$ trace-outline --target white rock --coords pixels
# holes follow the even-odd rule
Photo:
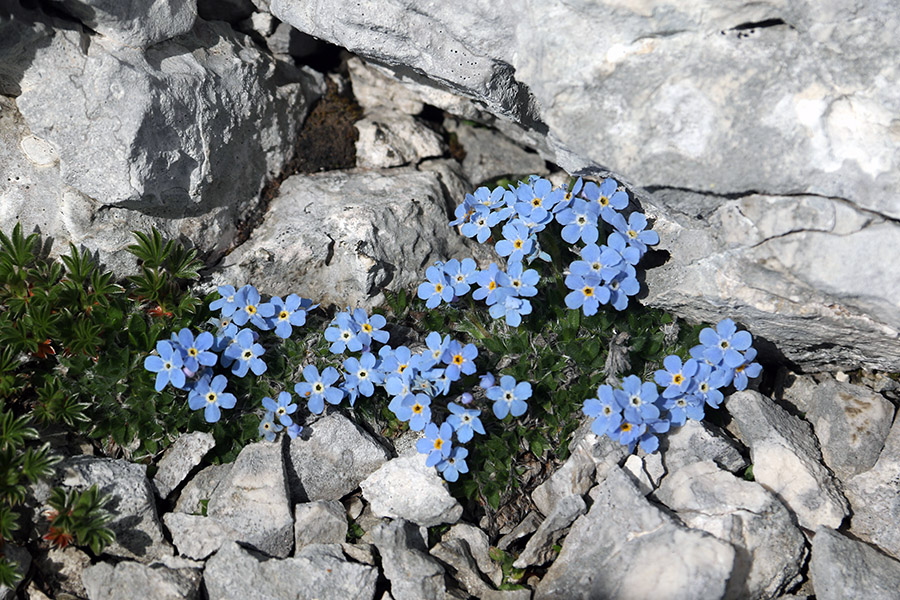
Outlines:
[[[660,455],[667,471],[672,472],[696,462],[704,460],[711,460],[729,472],[737,472],[747,466],[747,462],[743,457],[739,446],[717,427],[704,422],[688,420],[683,426],[670,431],[661,442]]]
[[[232,529],[221,524],[215,519],[208,517],[177,512],[163,514],[163,521],[170,533],[174,545],[181,556],[196,560],[204,560],[219,549],[228,541],[240,539],[241,535]]]
[[[869,600],[895,600],[900,589],[900,562],[886,556],[864,543],[846,537],[837,531],[821,526],[816,531],[812,546],[812,553],[810,563],[810,575],[817,600],[843,600],[849,598],[865,598]]]
[[[124,561],[113,566],[106,563],[99,563],[84,570],[82,577],[89,600],[119,600],[136,591],[145,597],[161,600],[194,600],[200,597],[200,589],[201,574],[199,569],[172,569],[159,565],[149,566],[129,561]]]
[[[211,433],[204,432],[193,432],[180,435],[159,461],[157,471],[153,478],[153,482],[162,498],[167,498],[172,491],[181,484],[193,468],[197,466],[209,450],[215,446],[215,440]]]
[[[294,509],[294,544],[295,552],[311,544],[340,544],[346,542],[348,527],[347,515],[341,503],[333,500],[327,501],[323,500],[307,503],[297,504]]]
[[[69,13],[96,32],[129,46],[140,48],[144,48],[190,31],[194,24],[197,14],[197,0],[148,0],[141,2],[124,4],[118,0],[52,0],[60,4],[59,8]]]
[[[357,166],[361,168],[386,168],[418,163],[423,159],[441,156],[444,152],[444,146],[441,137],[434,131],[428,128],[411,116],[393,111],[377,111],[368,113],[354,124],[360,134],[356,143],[357,157]]]
[[[373,529],[372,536],[382,560],[382,567],[385,577],[391,582],[391,594],[397,600],[444,600],[446,592],[444,577],[445,571],[438,561],[428,554],[425,541],[416,525],[402,519],[398,519],[388,523],[382,523]]]

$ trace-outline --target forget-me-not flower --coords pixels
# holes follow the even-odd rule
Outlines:
[[[267,365],[259,357],[265,353],[263,346],[255,342],[254,332],[248,329],[241,329],[234,338],[234,343],[229,345],[223,354],[233,361],[232,367],[232,373],[243,378],[247,373],[251,369],[256,376],[260,375],[267,370]]]
[[[180,352],[176,351],[170,342],[165,340],[159,340],[156,345],[158,356],[151,355],[146,357],[144,363],[144,368],[149,371],[156,372],[155,388],[157,392],[162,391],[167,384],[171,383],[175,388],[182,389],[187,381],[182,369],[183,361]]]
[[[427,281],[420,284],[417,289],[417,294],[419,298],[426,301],[426,307],[430,309],[436,308],[442,301],[449,302],[454,298],[454,291],[449,279],[442,269],[436,266],[430,266],[426,271]]]
[[[502,376],[499,385],[489,388],[486,392],[486,396],[494,401],[493,410],[496,417],[502,420],[510,413],[514,418],[520,416],[526,412],[528,407],[526,401],[532,394],[532,388],[529,382],[518,382],[511,376]]]
[[[425,428],[425,437],[417,442],[416,447],[419,453],[428,455],[426,461],[426,466],[431,467],[436,465],[443,460],[449,457],[452,447],[451,439],[453,431],[451,426],[445,422],[439,427],[433,423],[429,423]]]
[[[436,467],[446,481],[451,482],[457,481],[460,473],[467,473],[469,469],[465,460],[468,455],[468,450],[462,447],[457,446],[452,448],[448,457],[438,463]]]
[[[289,392],[283,391],[279,393],[277,402],[270,397],[264,397],[262,400],[263,407],[268,411],[274,414],[275,418],[279,421],[281,425],[289,426],[294,422],[290,416],[298,409],[297,404],[293,403],[292,397]]]
[[[325,401],[334,405],[339,404],[343,398],[343,390],[332,385],[339,379],[339,372],[333,367],[327,367],[320,373],[314,365],[307,365],[303,370],[304,382],[300,382],[295,385],[295,391],[301,398],[307,398],[308,408],[313,414],[320,414],[324,411]]]
[[[236,397],[232,394],[224,392],[228,380],[222,375],[217,375],[210,380],[210,375],[203,375],[196,383],[189,395],[189,407],[194,410],[204,409],[204,418],[209,424],[219,421],[221,415],[220,408],[231,409],[236,405]]]
[[[453,428],[459,442],[465,443],[472,439],[475,432],[484,435],[485,431],[479,417],[482,411],[473,409],[467,409],[454,403],[449,403],[448,408],[452,414],[447,417],[447,421]]]

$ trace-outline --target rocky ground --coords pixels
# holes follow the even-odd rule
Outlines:
[[[554,3],[555,32],[578,19],[612,34],[615,43],[589,38],[596,52],[547,49],[545,70],[526,50],[524,33],[497,43],[516,24],[476,3],[464,13],[479,26],[459,32],[457,3],[415,10],[409,1],[367,11],[371,3],[269,1],[155,2],[127,16],[99,0],[67,0],[0,7],[0,225],[22,222],[57,240],[84,244],[112,268],[121,268],[130,230],[152,226],[198,244],[217,265],[206,284],[251,282],[267,294],[299,292],[326,304],[377,307],[385,290],[412,289],[426,264],[453,256],[488,257],[445,225],[455,203],[479,183],[510,174],[621,173],[643,184],[634,194],[654,220],[669,260],[647,273],[648,303],[696,321],[732,316],[757,336],[774,385],[730,396],[718,425],[691,423],[666,438],[659,454],[627,456],[624,449],[583,429],[571,443],[572,455],[523,501],[524,516],[498,526],[465,511],[407,438],[391,445],[338,411],[306,425],[302,438],[248,445],[233,464],[209,465],[210,435],[184,434],[151,469],[65,445],[58,483],[85,489],[95,483],[111,495],[117,541],[97,561],[75,547],[38,553],[4,546],[30,577],[5,597],[154,598],[857,598],[896,598],[900,589],[900,421],[895,421],[900,384],[877,371],[900,372],[897,314],[898,265],[884,259],[884,248],[897,247],[896,152],[887,147],[894,67],[881,58],[897,40],[873,37],[864,48],[850,30],[867,31],[873,20],[862,8],[847,28],[832,26],[847,16],[832,5],[777,14],[753,2],[724,15],[697,1],[683,12],[574,14],[566,3]],[[532,38],[547,39],[542,14],[518,14]],[[39,507],[50,487],[30,490]],[[787,55],[782,71],[762,68]],[[860,71],[847,56],[869,57]],[[653,82],[635,90],[641,71]],[[494,547],[516,559],[505,565]],[[771,91],[758,107],[759,88]]]

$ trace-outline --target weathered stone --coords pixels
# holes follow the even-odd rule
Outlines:
[[[382,559],[382,567],[385,577],[391,582],[391,594],[397,600],[443,600],[446,590],[444,582],[444,569],[435,559],[428,555],[425,541],[416,525],[401,518],[388,523],[383,523],[375,527],[372,532],[372,537]]]
[[[631,455],[626,460],[622,467],[633,476],[635,482],[644,495],[651,493],[655,486],[651,481],[649,475],[644,468],[644,462],[642,458],[636,455]]]
[[[192,600],[200,597],[199,589],[201,578],[200,570],[190,569],[171,569],[160,565],[150,566],[130,561],[124,561],[114,566],[106,563],[99,563],[84,570],[82,577],[89,600],[118,600],[138,593],[144,597],[162,600]]]
[[[384,302],[383,290],[414,289],[422,280],[419,266],[452,257],[479,256],[477,245],[447,226],[449,210],[440,181],[435,174],[406,168],[383,171],[350,171],[291,176],[282,183],[279,196],[273,200],[261,225],[255,229],[249,241],[230,254],[215,279],[222,282],[250,281],[267,293],[282,295],[315,291],[317,302],[370,308]]]
[[[338,598],[350,600],[370,600],[374,598],[378,572],[375,568],[347,561],[338,545],[317,545],[307,546],[294,558],[263,560],[233,542],[229,542],[207,561],[204,573],[204,584],[208,597],[223,600],[266,600],[275,598],[284,599],[309,600],[325,598]]]
[[[208,504],[208,516],[227,528],[237,532],[237,540],[265,553],[280,558],[288,556],[293,548],[293,517],[291,513],[281,444],[262,441],[247,445],[241,451],[228,475],[216,489]]]
[[[573,435],[568,448],[573,455],[580,446],[593,461],[595,465],[595,480],[598,484],[605,479],[609,471],[617,467],[624,462],[629,454],[627,447],[611,439],[607,436],[598,436],[592,433],[590,420],[588,418]]]
[[[91,565],[91,559],[85,552],[72,545],[62,549],[56,548],[49,549],[46,554],[36,555],[35,561],[44,581],[54,590],[84,599],[87,595],[82,579],[82,572]]]
[[[812,425],[821,447],[825,463],[843,481],[874,466],[880,455],[894,418],[894,406],[882,396],[862,387],[827,379],[816,388],[815,400],[805,416]]]
[[[211,465],[203,469],[187,482],[179,495],[174,511],[195,515],[202,515],[208,508],[208,502],[221,482],[227,477],[233,466],[232,462],[219,465]]]
[[[877,545],[900,560],[900,420],[896,418],[879,459],[871,470],[859,474],[849,480],[846,487],[853,513],[850,530],[856,535]]]
[[[483,578],[476,561],[471,552],[467,543],[461,539],[441,540],[430,550],[430,554],[441,561],[449,567],[450,575],[454,581],[458,582],[465,591],[477,598],[483,598],[485,594],[493,589]]]
[[[587,508],[583,499],[579,496],[573,495],[562,499],[557,504],[554,509],[541,524],[527,543],[525,548],[513,564],[517,568],[524,569],[531,566],[541,566],[554,558],[555,554],[553,547],[565,533],[566,529],[580,516],[586,512]]]
[[[711,460],[725,470],[732,472],[736,472],[746,467],[747,463],[742,454],[740,447],[717,427],[701,421],[688,420],[683,426],[672,430],[661,440],[660,454],[667,471],[671,473],[691,464],[704,460]]]
[[[193,468],[197,466],[209,450],[215,446],[215,441],[211,433],[201,432],[192,432],[180,436],[166,452],[158,464],[158,470],[154,476],[153,482],[160,496],[165,499],[181,484]]]
[[[497,543],[497,547],[502,550],[507,550],[513,543],[522,538],[535,532],[543,520],[540,514],[532,510],[507,534],[502,537]]]
[[[61,485],[82,491],[96,484],[102,495],[109,495],[111,499],[104,507],[113,517],[108,526],[115,534],[115,541],[104,549],[105,553],[148,563],[161,556],[172,554],[172,547],[164,540],[161,523],[157,514],[155,497],[150,483],[146,477],[146,466],[118,459],[100,458],[88,456],[75,456],[60,462],[62,476]]]
[[[173,543],[180,555],[197,560],[204,560],[219,549],[223,544],[230,540],[240,539],[241,535],[230,528],[209,517],[178,512],[172,512],[163,515],[163,521],[171,535]]]
[[[377,566],[378,561],[377,553],[373,544],[365,543],[359,543],[353,544],[345,542],[341,544],[341,549],[348,558],[356,562],[372,566]]]
[[[386,168],[418,163],[423,159],[441,156],[445,150],[441,137],[434,131],[412,117],[395,111],[370,111],[360,120],[354,123],[360,134],[356,143],[357,155],[357,166],[361,168]]]
[[[818,528],[812,545],[810,565],[810,575],[817,600],[843,600],[849,598],[864,598],[868,600],[895,600],[900,589],[900,562],[886,556],[864,543],[846,537],[838,532],[824,526]]]
[[[736,392],[726,399],[726,408],[731,413],[744,441],[750,448],[755,480],[773,493],[796,514],[799,524],[806,529],[813,530],[820,525],[838,527],[849,512],[848,504],[838,483],[822,463],[821,456],[809,424],[789,414],[769,399],[755,391]]]
[[[531,497],[536,507],[545,515],[549,515],[563,498],[573,495],[583,496],[594,484],[596,467],[590,448],[595,439],[586,438],[577,444],[566,462],[532,492]]]
[[[784,373],[784,378],[782,383],[781,400],[797,409],[801,413],[805,414],[811,409],[815,401],[816,394],[820,383],[813,377],[809,375],[803,375],[792,373]]]
[[[477,185],[507,175],[544,175],[548,173],[544,159],[538,154],[526,150],[499,132],[485,127],[476,127],[447,119],[444,126],[456,136],[465,153],[462,165],[470,181]]]
[[[729,582],[729,589],[733,598],[775,598],[800,581],[800,571],[807,554],[804,535],[794,524],[792,515],[779,500],[757,483],[742,480],[722,470],[713,461],[700,461],[692,464],[666,477],[656,494],[658,500],[677,512],[687,526],[705,531],[734,546],[736,550],[734,574]]]
[[[406,88],[382,70],[369,65],[357,57],[352,57],[347,63],[355,99],[361,107],[368,111],[389,109],[402,112],[408,115],[417,115],[423,111],[424,104],[419,96]]]
[[[404,519],[423,526],[428,527],[444,523],[452,524],[458,521],[462,513],[462,506],[450,494],[446,484],[433,467],[425,467],[426,455],[412,452],[387,462],[363,481],[360,485],[364,498],[370,505],[372,511],[376,516],[383,517]]]
[[[338,500],[359,487],[360,482],[385,463],[390,457],[388,451],[358,425],[340,413],[334,413],[321,418],[305,428],[303,437],[290,440],[288,474],[293,502],[302,502],[320,500]]]
[[[140,48],[144,48],[190,31],[194,24],[197,14],[197,0],[156,0],[124,4],[118,0],[55,0],[62,10],[70,14],[94,31],[128,46]]]
[[[499,585],[502,579],[502,571],[499,565],[490,558],[490,541],[486,533],[477,527],[463,522],[453,525],[440,539],[445,542],[452,540],[461,540],[465,542],[480,571],[490,579],[495,585]]]
[[[346,541],[348,526],[347,516],[341,503],[333,500],[329,501],[323,500],[295,505],[294,534],[295,552],[305,546],[312,544],[340,544]]]
[[[322,90],[321,76],[277,71],[275,62],[223,22],[199,22],[191,32],[141,51],[98,36],[91,39],[74,28],[56,30],[48,42],[35,45],[31,62],[20,79],[21,95],[15,100],[32,134],[52,145],[58,155],[61,180],[75,190],[51,186],[47,192],[65,200],[42,229],[63,242],[69,240],[100,252],[101,260],[117,270],[134,269],[134,260],[124,249],[133,240],[130,231],[155,225],[165,234],[176,238],[182,234],[205,250],[224,251],[233,240],[236,220],[256,205],[261,187],[280,171],[293,154],[295,136],[311,102]],[[61,229],[47,230],[61,216]]]
[[[618,468],[611,470],[605,481],[596,488],[595,500],[589,511],[575,522],[564,542],[559,556],[536,587],[535,600],[555,598],[700,598],[717,599],[725,597],[727,584],[734,568],[735,552],[732,546],[705,533],[685,528],[661,510],[649,503],[628,475]]]

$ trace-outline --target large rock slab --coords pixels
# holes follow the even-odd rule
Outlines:
[[[809,424],[789,414],[771,400],[754,391],[736,392],[726,399],[726,408],[732,415],[743,440],[750,448],[755,480],[773,493],[795,513],[801,526],[812,531],[821,525],[837,528],[849,513],[849,507],[838,482],[822,463],[821,455]]]
[[[852,510],[851,531],[856,535],[877,545],[900,560],[900,419],[896,419],[886,441],[880,457],[873,468],[850,479],[846,487]]]
[[[696,462],[667,476],[656,493],[657,499],[676,512],[687,526],[705,531],[734,546],[736,550],[735,573],[728,586],[736,598],[776,598],[800,581],[800,570],[807,554],[804,536],[794,523],[792,515],[779,500],[757,483],[742,480],[722,470],[711,461]]]
[[[900,179],[900,157],[894,140],[900,100],[891,82],[898,79],[898,64],[888,58],[900,50],[896,32],[900,19],[884,0],[849,9],[844,2],[737,2],[724,7],[714,0],[677,3],[664,0],[643,3],[550,1],[526,6],[510,2],[453,0],[424,6],[414,0],[400,0],[386,7],[376,2],[274,0],[269,4],[274,15],[307,33],[346,48],[416,84],[469,98],[482,110],[516,122],[552,160],[570,172],[601,167],[648,188],[698,192],[715,207],[757,193],[783,201],[839,203],[858,217],[872,216],[872,230],[846,231],[840,224],[822,229],[818,224],[769,235],[759,244],[745,236],[732,249],[719,245],[695,265],[677,258],[665,268],[666,279],[648,277],[651,303],[677,311],[689,303],[693,320],[715,321],[724,309],[764,335],[784,330],[791,341],[783,351],[797,363],[851,365],[860,357],[880,368],[898,371],[900,348],[896,316],[897,265],[877,262],[880,248],[897,246],[896,222],[876,223],[900,216],[895,193]],[[716,228],[699,222],[676,245],[663,241],[671,255],[693,241],[699,253]]]
[[[302,502],[322,500],[339,500],[359,486],[360,482],[384,464],[390,457],[389,452],[361,427],[340,413],[332,413],[305,427],[304,435],[290,441],[288,477],[293,502]]]
[[[130,231],[154,224],[171,237],[185,236],[205,250],[223,251],[233,240],[236,222],[256,206],[262,185],[279,173],[293,154],[296,132],[313,100],[322,88],[321,79],[300,71],[286,70],[223,22],[200,22],[188,33],[141,50],[101,37],[89,37],[76,27],[52,30],[34,43],[19,82],[16,103],[31,134],[50,145],[56,154],[59,176],[72,190],[56,187],[48,180],[45,193],[66,199],[58,209],[63,227],[48,229],[59,217],[55,212],[41,225],[44,233],[98,250],[109,266],[119,266],[109,256],[119,254],[118,263],[125,259],[124,247],[132,241]],[[126,264],[133,268],[133,257]]]
[[[129,561],[125,561],[115,565],[99,563],[84,570],[82,577],[89,600],[118,600],[134,593],[140,593],[143,597],[161,600],[194,600],[200,598],[200,589],[201,574],[199,569],[173,569],[160,565],[149,566]]]
[[[228,474],[216,489],[208,504],[208,517],[236,534],[234,538],[272,556],[283,558],[289,555],[293,547],[293,518],[286,480],[285,467],[281,444],[262,441],[247,445],[241,451]]]
[[[376,568],[348,561],[344,556],[339,545],[319,545],[307,546],[294,558],[263,560],[233,542],[229,542],[207,561],[204,573],[204,585],[208,597],[224,600],[264,600],[273,599],[310,600],[326,598],[338,598],[350,600],[370,600],[374,598],[378,572]]]
[[[865,598],[869,600],[892,600],[896,598],[900,587],[900,562],[886,556],[864,543],[846,537],[837,531],[821,526],[817,531],[812,546],[812,553],[810,563],[810,576],[817,600],[841,600],[849,598]]]
[[[62,10],[71,15],[95,32],[129,46],[140,48],[146,47],[187,32],[192,28],[197,16],[197,0],[155,0],[131,3],[124,3],[119,0],[54,0]]]
[[[391,522],[378,524],[371,532],[374,543],[382,559],[382,566],[385,577],[391,582],[391,595],[397,600],[444,600],[446,592],[444,577],[445,571],[438,561],[428,554],[426,542],[422,537],[418,526],[402,519],[397,519]]]
[[[666,471],[671,473],[689,465],[709,459],[726,471],[735,473],[747,466],[747,462],[742,453],[742,448],[717,427],[703,421],[687,420],[683,426],[671,430],[661,441],[660,452]]]
[[[160,496],[164,499],[182,483],[188,475],[200,462],[209,450],[215,446],[215,440],[211,433],[204,432],[191,432],[180,436],[165,453],[158,463],[158,469],[152,480]]]
[[[453,257],[479,256],[486,252],[448,226],[450,209],[463,199],[445,199],[441,179],[433,172],[419,172],[409,167],[386,170],[331,172],[309,175],[293,175],[281,184],[279,196],[273,200],[261,225],[255,229],[250,239],[227,257],[215,279],[228,283],[250,281],[269,294],[316,293],[318,302],[367,307],[376,306],[384,300],[383,290],[413,289],[425,279],[421,266]]]
[[[535,600],[558,598],[632,598],[685,599],[694,598],[723,599],[735,564],[735,550],[731,545],[703,532],[683,527],[667,514],[646,500],[632,479],[620,469],[614,468],[592,494],[594,501],[589,512],[577,519],[564,542],[560,554],[536,588]]]

